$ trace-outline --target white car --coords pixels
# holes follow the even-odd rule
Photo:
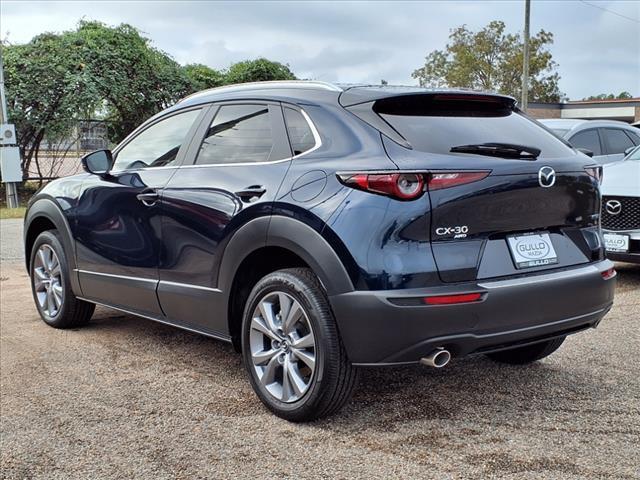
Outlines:
[[[622,161],[604,166],[602,189],[602,214],[601,221],[607,254],[611,260],[631,262],[640,264],[640,147],[635,147]]]
[[[555,119],[540,119],[541,123],[553,131],[556,135],[570,143],[575,148],[580,149],[584,152],[589,151],[595,161],[602,165],[622,160],[627,150],[640,145],[640,130],[626,123],[620,121],[606,120]]]

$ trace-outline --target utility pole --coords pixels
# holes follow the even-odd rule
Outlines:
[[[523,111],[526,111],[528,106],[528,91],[529,69],[529,65],[530,53],[529,49],[530,27],[530,0],[525,0],[525,14],[524,37],[523,67],[522,78],[522,88],[521,107]]]
[[[16,139],[14,126],[8,123],[7,107],[5,93],[2,46],[0,43],[0,168],[2,171],[2,181],[6,186],[6,205],[10,208],[17,208],[19,205],[17,189],[17,182],[22,182],[22,173],[20,167],[20,162],[19,149],[16,145]]]

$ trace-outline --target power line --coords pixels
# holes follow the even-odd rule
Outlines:
[[[620,17],[634,22],[640,24],[640,20],[630,17],[608,9],[604,7],[588,2],[584,0],[580,0],[583,4],[596,8],[615,15]]]

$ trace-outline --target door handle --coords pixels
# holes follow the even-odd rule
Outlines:
[[[254,185],[242,190],[236,191],[235,194],[240,197],[244,201],[250,201],[254,198],[258,198],[262,196],[266,191],[264,187],[260,185]]]
[[[157,192],[153,191],[152,192],[148,192],[142,193],[136,195],[136,198],[140,201],[146,206],[150,207],[154,205],[158,202],[159,196]]]

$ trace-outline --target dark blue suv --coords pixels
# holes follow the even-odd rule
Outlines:
[[[597,325],[612,305],[616,270],[604,256],[599,217],[601,168],[519,111],[511,97],[462,91],[438,91],[405,87],[350,86],[342,88],[319,82],[274,82],[225,87],[195,94],[148,120],[112,151],[97,151],[82,158],[85,174],[53,181],[32,198],[25,220],[25,249],[36,305],[45,323],[62,329],[88,323],[96,303],[227,341],[242,352],[253,388],[267,407],[283,418],[299,422],[328,415],[345,404],[354,386],[358,367],[418,363],[441,368],[453,357],[482,353],[497,361],[523,365],[556,351],[567,335]]]

